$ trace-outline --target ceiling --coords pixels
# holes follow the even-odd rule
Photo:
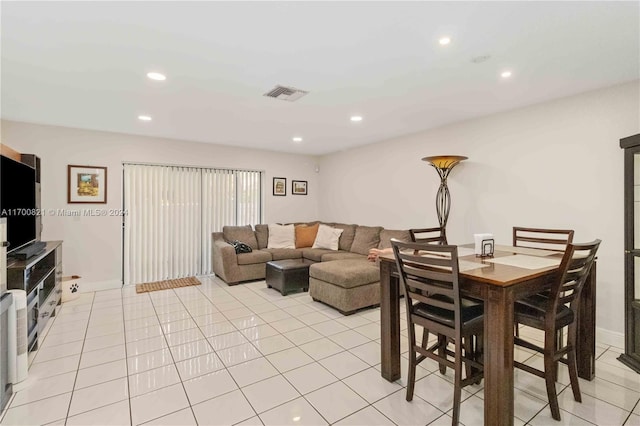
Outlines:
[[[640,4],[636,2],[386,2],[1,2],[1,115],[3,119],[205,142],[287,152],[322,155],[423,130],[640,78]],[[262,96],[277,84],[308,90],[309,94],[292,103]],[[165,82],[150,81],[145,73],[156,70],[168,75]],[[452,41],[448,46],[440,46],[438,39],[448,35]],[[489,60],[475,64],[471,59],[490,54]],[[512,70],[512,77],[503,80],[500,75],[503,70]],[[364,119],[357,124],[350,121],[351,115],[361,115]],[[154,119],[148,123],[137,119],[142,113]],[[303,137],[303,142],[292,142],[294,136]]]

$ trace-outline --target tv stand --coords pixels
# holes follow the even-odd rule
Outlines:
[[[56,316],[56,307],[61,304],[62,282],[62,241],[50,241],[45,243],[44,250],[39,254],[26,260],[18,260],[14,258],[7,262],[7,281],[8,289],[16,289],[25,290],[27,295],[27,330],[28,352],[38,348],[38,342],[50,317]]]
[[[10,256],[14,257],[20,260],[26,260],[32,257],[41,253],[46,247],[46,243],[41,241],[37,241],[23,248],[12,253]]]

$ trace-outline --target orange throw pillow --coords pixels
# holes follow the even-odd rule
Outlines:
[[[319,227],[319,223],[311,226],[301,225],[295,226],[295,248],[301,248],[312,247],[314,243]]]

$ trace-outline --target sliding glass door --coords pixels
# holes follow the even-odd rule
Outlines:
[[[223,225],[240,225],[260,223],[262,218],[262,171],[252,171],[125,163],[124,168],[124,209],[128,212],[124,219],[124,244],[123,279],[125,284],[134,284],[211,273],[211,233],[222,230]]]

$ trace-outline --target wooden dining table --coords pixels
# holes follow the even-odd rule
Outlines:
[[[558,269],[562,254],[546,250],[496,245],[492,258],[475,257],[472,244],[459,246],[459,281],[463,295],[484,300],[484,424],[489,425],[514,425],[514,374],[513,370],[514,348],[514,300],[549,288]],[[381,296],[381,375],[390,382],[400,379],[400,291],[395,258],[390,254],[379,257]],[[596,267],[595,262],[581,294],[578,322],[577,354],[578,376],[591,381],[595,375],[595,327]]]

